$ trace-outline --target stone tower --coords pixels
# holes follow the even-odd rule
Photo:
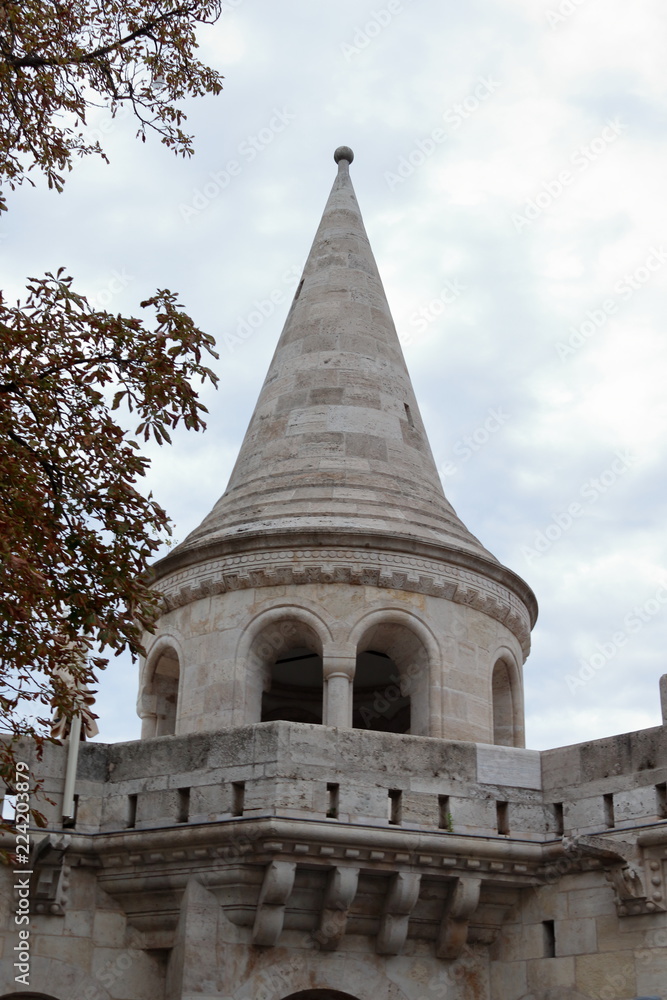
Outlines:
[[[667,1000],[667,725],[541,753],[523,748],[522,667],[537,609],[531,590],[470,535],[444,496],[349,177],[351,150],[337,150],[338,174],[227,490],[199,528],[155,567],[155,583],[165,596],[165,609],[141,667],[139,703],[143,739],[125,744],[82,743],[76,768],[72,745],[21,746],[22,785],[41,781],[47,828],[30,831],[30,867],[17,873],[0,865],[0,1000],[370,1000]],[[29,925],[14,922],[29,911]]]
[[[220,729],[279,719],[522,747],[524,743],[522,668],[536,614],[536,601],[528,585],[494,558],[462,523],[444,495],[349,174],[353,153],[344,146],[335,152],[338,173],[227,489],[200,527],[155,567],[156,584],[169,602],[142,672],[139,705],[144,737]]]

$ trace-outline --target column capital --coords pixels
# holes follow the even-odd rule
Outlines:
[[[340,676],[345,677],[351,681],[354,676],[356,668],[356,656],[344,654],[332,654],[326,653],[323,659],[323,676],[325,680],[335,676]]]

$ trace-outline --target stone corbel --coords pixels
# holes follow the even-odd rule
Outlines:
[[[376,950],[378,954],[387,955],[397,955],[401,952],[407,937],[409,918],[417,902],[420,888],[421,875],[416,873],[399,872],[394,875],[385,901],[384,911],[376,944]]]
[[[31,911],[36,914],[45,915],[64,916],[69,884],[70,869],[65,860],[66,854],[72,839],[69,835],[49,834],[40,841],[35,850],[31,859],[30,900]]]
[[[462,877],[457,879],[452,895],[446,906],[436,946],[436,953],[438,958],[451,960],[458,958],[462,953],[467,941],[469,923],[479,904],[481,885],[481,879],[472,877]]]
[[[276,945],[283,928],[286,905],[293,888],[297,863],[274,861],[267,866],[258,902],[252,936],[253,944],[268,947]]]
[[[345,933],[348,916],[357,891],[359,876],[359,868],[347,868],[335,867],[329,875],[322,910],[320,916],[319,928],[315,935],[315,939],[322,950],[333,951],[337,949]]]
[[[664,890],[661,866],[659,872],[654,872],[654,865],[651,866],[652,885],[649,889],[646,883],[641,848],[636,844],[625,841],[591,835],[562,840],[565,852],[595,858],[605,866],[607,879],[614,887],[617,909],[620,916],[639,915],[656,912],[665,912]]]
[[[640,853],[637,845],[627,841],[594,835],[583,835],[571,838],[563,837],[563,848],[566,854],[576,855],[578,853],[583,856],[596,858],[603,863],[614,864],[624,863],[630,865],[636,865],[640,860]]]

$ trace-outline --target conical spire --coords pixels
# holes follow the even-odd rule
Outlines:
[[[349,174],[353,152],[345,146],[335,152],[338,173],[226,492],[201,524],[175,552],[236,538],[300,532],[374,535],[453,548],[497,562],[460,521],[444,494]]]

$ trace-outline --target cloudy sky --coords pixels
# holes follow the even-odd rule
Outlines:
[[[348,143],[356,153],[352,176],[447,494],[463,520],[496,556],[526,579],[538,596],[540,615],[526,669],[527,745],[544,748],[660,724],[658,679],[667,669],[667,349],[664,331],[667,297],[667,69],[667,11],[662,0],[379,0],[374,5],[344,0],[229,0],[220,22],[201,36],[202,57],[225,74],[225,92],[187,107],[197,151],[191,161],[178,160],[157,142],[137,143],[130,119],[111,120],[102,110],[93,122],[112,161],[78,163],[62,195],[27,187],[10,197],[10,212],[0,224],[0,252],[5,287],[17,296],[25,278],[64,265],[98,305],[130,313],[158,286],[176,289],[196,322],[218,339],[220,391],[205,393],[211,416],[205,435],[176,435],[172,449],[155,449],[150,486],[175,521],[175,539],[182,540],[223,492],[334,177],[333,149]],[[115,660],[100,682],[100,740],[135,739],[136,666]],[[260,324],[256,310],[272,296],[280,302]]]

